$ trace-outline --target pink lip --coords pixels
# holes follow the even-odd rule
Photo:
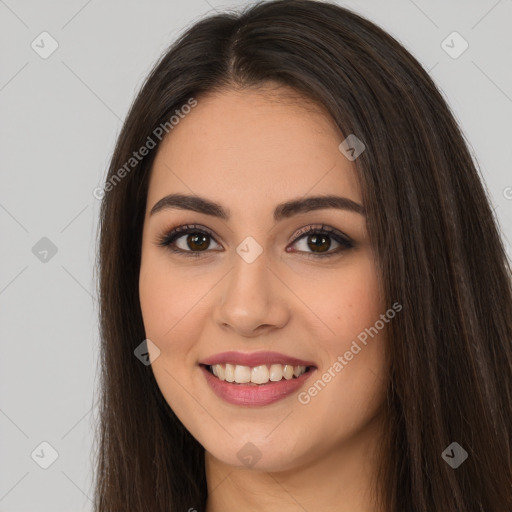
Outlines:
[[[283,379],[280,381],[274,382],[270,381],[266,384],[261,385],[247,384],[237,384],[221,380],[208,371],[206,367],[201,364],[200,367],[208,383],[216,395],[225,401],[234,405],[249,406],[259,406],[268,405],[277,401],[283,399],[297,391],[315,371],[315,369],[311,369],[297,378],[293,378],[289,380]]]
[[[301,360],[287,355],[275,352],[265,351],[249,353],[245,353],[234,351],[229,351],[213,355],[200,362],[200,364],[207,365],[223,364],[227,363],[236,365],[240,365],[253,367],[261,365],[281,364],[283,365],[290,364],[294,366],[316,366],[313,362]]]

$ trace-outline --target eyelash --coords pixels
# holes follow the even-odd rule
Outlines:
[[[209,252],[208,250],[202,251],[187,251],[171,246],[175,241],[185,235],[193,233],[206,235],[211,238],[217,243],[212,233],[206,228],[196,225],[184,225],[173,229],[159,238],[157,242],[157,246],[165,247],[172,252],[187,257],[200,257],[204,253]],[[325,235],[333,239],[341,245],[336,250],[324,253],[305,253],[315,258],[322,258],[334,256],[346,250],[354,247],[353,241],[343,233],[323,225],[320,228],[312,226],[299,230],[296,237],[291,244],[297,243],[301,239],[312,234]]]

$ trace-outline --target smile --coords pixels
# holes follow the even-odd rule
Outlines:
[[[300,365],[294,366],[290,364],[283,365],[281,364],[261,365],[253,367],[226,363],[222,364],[208,365],[207,368],[212,374],[222,381],[232,383],[243,384],[264,385],[270,382],[278,382],[284,379],[289,380],[299,377],[308,371],[312,367]]]
[[[270,379],[272,364],[269,369],[266,367],[269,377],[265,383],[243,382],[230,381],[225,380],[226,374],[226,370],[224,367],[224,380],[214,374],[212,367],[201,364],[200,368],[210,388],[217,397],[230,404],[240,406],[262,406],[269,405],[299,392],[306,382],[316,370],[315,366],[300,367],[297,371],[297,376],[294,371],[293,377],[287,378],[291,370],[282,368],[283,375],[281,379],[275,381]],[[265,375],[265,371],[258,367],[254,367],[261,369],[256,370],[256,380],[260,376],[262,380]],[[235,365],[230,365],[234,367],[232,375],[228,367],[228,377],[234,376],[236,370]],[[273,377],[277,379],[279,369],[274,368]],[[237,373],[247,375],[247,371],[242,368]],[[254,369],[250,367],[250,374],[252,378]]]

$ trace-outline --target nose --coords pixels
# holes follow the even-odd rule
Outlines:
[[[222,285],[218,287],[219,293],[214,311],[214,321],[224,330],[230,330],[237,335],[245,337],[255,337],[267,332],[284,327],[290,319],[290,293],[281,279],[276,275],[276,271],[269,267],[269,262],[264,251],[255,261],[248,263],[236,253],[233,266],[224,279]]]

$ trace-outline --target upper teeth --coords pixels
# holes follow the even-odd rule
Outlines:
[[[220,379],[228,382],[264,384],[269,381],[280,381],[283,377],[287,380],[293,379],[293,376],[298,377],[306,372],[306,366],[298,366],[275,364],[269,366],[263,365],[253,367],[238,365],[228,364],[216,364],[211,366],[213,374]]]

